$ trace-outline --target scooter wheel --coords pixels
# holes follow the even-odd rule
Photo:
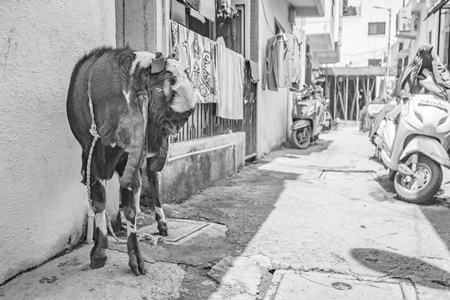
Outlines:
[[[291,138],[290,140],[294,145],[295,146],[300,149],[306,149],[309,145],[311,141],[311,130],[310,126],[308,126],[297,130],[293,130],[291,133]],[[299,134],[303,136],[303,138],[299,138]]]
[[[419,154],[419,159],[417,165],[416,175],[413,179],[411,176],[404,176],[398,172],[395,176],[394,185],[396,191],[399,198],[404,201],[417,204],[425,204],[431,201],[439,190],[443,180],[443,174],[441,166],[427,156]]]

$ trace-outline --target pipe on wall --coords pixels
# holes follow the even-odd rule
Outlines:
[[[234,157],[234,172],[236,173],[238,168],[237,163],[237,158],[236,147],[235,143],[230,143],[220,146],[206,149],[195,151],[190,152],[169,158],[168,161],[169,162],[196,155],[214,151],[227,148],[232,146]],[[95,214],[89,206],[88,211],[88,219],[87,234],[86,243],[89,244],[93,242],[94,226],[94,222]]]

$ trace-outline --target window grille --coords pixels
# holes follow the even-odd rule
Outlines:
[[[370,22],[368,25],[368,35],[384,35],[386,32],[386,23],[384,22]]]
[[[368,65],[371,66],[381,66],[381,59],[369,59],[368,61]]]

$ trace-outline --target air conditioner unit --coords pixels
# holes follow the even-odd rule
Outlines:
[[[411,31],[417,33],[419,28],[419,15],[417,14],[412,14],[411,19]]]
[[[412,28],[412,20],[411,9],[408,7],[402,7],[397,14],[397,31],[401,33],[411,32]]]

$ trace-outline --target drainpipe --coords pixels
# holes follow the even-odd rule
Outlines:
[[[200,154],[214,151],[230,147],[232,147],[233,151],[234,167],[234,172],[236,173],[238,169],[237,156],[236,145],[233,143],[229,143],[229,144],[197,151],[189,152],[184,154],[169,158],[168,161],[169,162],[196,155]],[[88,208],[88,223],[87,232],[86,243],[89,244],[93,242],[94,227],[94,222],[95,214],[89,206]]]
[[[206,149],[195,151],[190,152],[169,158],[167,162],[170,162],[184,158],[200,154],[214,151],[230,147],[232,147],[234,156],[234,171],[237,172],[237,161],[236,146],[233,142],[228,144],[216,147]]]

